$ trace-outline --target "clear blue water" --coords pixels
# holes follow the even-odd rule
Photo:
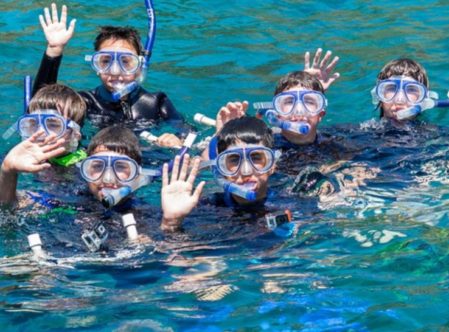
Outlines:
[[[138,196],[151,205],[135,218],[146,225],[155,242],[138,248],[127,245],[102,257],[85,254],[69,236],[79,231],[79,223],[63,223],[69,213],[56,213],[37,218],[34,211],[2,215],[0,259],[0,326],[7,330],[198,331],[244,330],[363,331],[446,330],[448,325],[447,292],[449,285],[448,216],[449,194],[447,165],[449,114],[446,110],[430,110],[421,116],[426,125],[401,131],[391,130],[369,120],[377,117],[369,93],[378,72],[387,61],[402,56],[414,58],[424,65],[430,77],[432,89],[445,96],[449,87],[447,52],[449,20],[449,6],[446,1],[377,2],[359,1],[193,1],[155,2],[158,22],[157,36],[146,88],[165,91],[190,121],[196,111],[211,115],[228,100],[262,101],[270,98],[277,79],[285,73],[303,67],[303,53],[321,47],[331,50],[342,59],[337,68],[343,77],[328,91],[329,109],[321,125],[322,131],[335,135],[351,149],[351,160],[332,166],[324,155],[314,167],[323,166],[330,181],[339,185],[340,193],[321,203],[310,196],[293,193],[278,204],[291,206],[300,226],[296,235],[286,239],[269,234],[247,216],[232,216],[216,209],[199,208],[186,223],[186,233],[165,239],[156,231],[159,189],[156,184]],[[0,4],[1,61],[3,68],[0,80],[0,129],[5,130],[22,111],[22,77],[36,72],[45,45],[37,17],[46,2],[4,0]],[[83,61],[84,55],[90,53],[97,26],[107,24],[132,24],[145,34],[146,20],[143,2],[135,0],[124,3],[80,0],[67,2],[71,16],[78,19],[76,35],[66,50],[60,77],[63,82],[79,89],[97,86],[97,78]],[[45,234],[50,251],[59,258],[59,264],[48,262],[44,265],[29,261],[25,234],[36,229]],[[31,176],[22,176],[21,187],[49,188]],[[14,139],[1,145],[0,151],[3,156],[18,140]],[[81,181],[67,182],[66,188],[83,187]],[[299,158],[291,158],[300,164],[308,158],[305,153]],[[363,181],[358,175],[373,174]],[[153,156],[160,152],[146,151]]]

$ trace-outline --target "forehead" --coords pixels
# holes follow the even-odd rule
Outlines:
[[[387,78],[391,80],[395,80],[410,81],[415,82],[417,81],[413,78],[412,77],[403,75],[399,76],[398,75],[394,75]]]
[[[304,86],[299,84],[294,86],[284,89],[286,90],[283,90],[283,92],[300,91],[313,91],[312,89],[304,87]]]
[[[96,156],[119,156],[128,157],[127,155],[123,154],[113,151],[110,150],[106,147],[102,145],[100,145],[94,149],[91,155],[91,156],[95,155]]]
[[[264,146],[261,140],[258,144],[250,144],[243,142],[239,140],[236,141],[236,142],[229,146],[228,146],[226,150],[241,148],[253,147],[257,147]]]
[[[100,44],[99,49],[101,51],[121,51],[130,52],[136,54],[137,50],[134,48],[133,44],[126,40],[120,39],[107,39]]]

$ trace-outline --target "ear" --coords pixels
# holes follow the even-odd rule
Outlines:
[[[326,115],[326,111],[324,109],[319,115],[319,120],[317,121],[321,122],[322,118]]]
[[[75,130],[74,130],[72,134],[74,138],[78,141],[80,141],[82,136],[80,132],[81,131]]]

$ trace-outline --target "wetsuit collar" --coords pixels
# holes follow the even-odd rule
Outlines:
[[[112,103],[116,103],[121,101],[115,101],[112,96],[112,93],[103,85],[97,87],[97,92],[100,97],[101,98],[108,102]],[[133,99],[139,94],[139,92],[142,88],[139,86],[137,86],[130,94],[129,92],[128,98]]]

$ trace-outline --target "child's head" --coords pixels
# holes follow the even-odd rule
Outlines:
[[[308,134],[303,134],[289,130],[283,130],[282,133],[285,138],[295,144],[307,144],[315,141],[317,132],[317,125],[325,114],[326,100],[324,96],[324,90],[319,80],[315,77],[304,71],[295,71],[287,74],[280,79],[275,89],[274,105],[277,113],[277,117],[282,121],[287,121],[292,123],[293,128],[296,124],[301,123],[308,127]]]
[[[268,179],[275,169],[275,160],[274,153],[271,149],[273,145],[273,137],[271,129],[261,120],[253,117],[242,117],[231,120],[224,125],[217,137],[217,148],[219,155],[217,158],[217,165],[221,170],[219,172],[227,174],[226,180],[239,185],[249,186],[256,194],[258,199],[262,199],[266,196],[268,188]],[[241,203],[246,203],[244,199],[235,196],[236,200]]]
[[[45,86],[38,90],[30,101],[28,109],[28,113],[32,114],[41,113],[39,117],[25,116],[25,120],[21,120],[21,124],[25,124],[19,129],[27,131],[24,136],[28,136],[42,127],[48,134],[54,133],[58,136],[63,137],[66,141],[65,147],[67,151],[74,151],[76,148],[81,137],[80,128],[83,122],[86,111],[86,104],[83,98],[76,92],[72,89],[64,85],[58,84],[53,84]]]
[[[117,189],[138,176],[139,168],[142,162],[142,157],[139,145],[139,141],[135,134],[129,129],[118,125],[114,125],[100,130],[92,139],[88,147],[87,152],[88,156],[81,169],[83,176],[89,183],[89,189],[96,198],[100,200],[103,198],[102,189]]]
[[[123,27],[105,26],[100,28],[100,31],[95,40],[94,45],[96,53],[93,59],[93,65],[104,85],[110,91],[114,91],[115,87],[120,84],[126,84],[136,80],[141,73],[141,69],[143,62],[143,48],[138,31],[130,27]]]
[[[425,97],[421,94],[426,93],[429,87],[429,80],[425,69],[416,61],[406,58],[401,58],[388,62],[377,76],[377,83],[376,92],[381,112],[380,116],[391,119],[398,119],[396,115],[397,112],[415,105],[415,101]],[[407,82],[413,82],[409,85]],[[390,79],[391,82],[385,81]]]

